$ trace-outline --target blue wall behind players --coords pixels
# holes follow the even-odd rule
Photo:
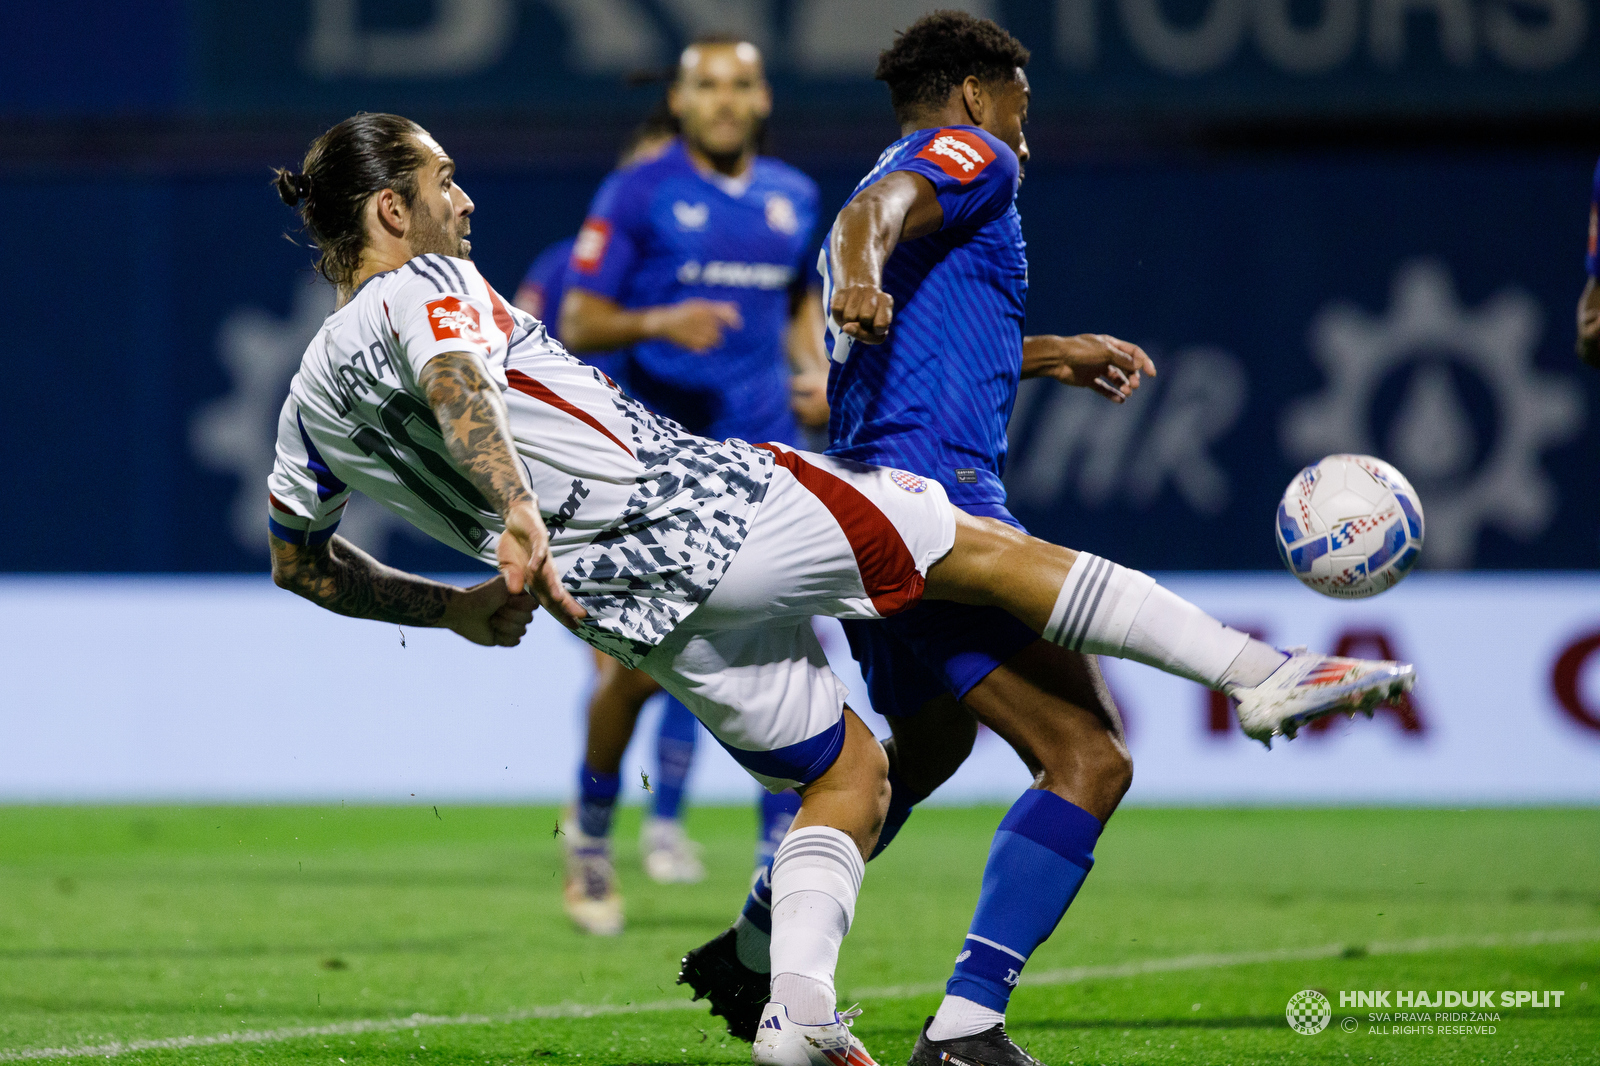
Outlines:
[[[1040,534],[1145,568],[1276,568],[1270,521],[1278,494],[1303,462],[1334,450],[1376,451],[1409,472],[1429,511],[1427,563],[1450,567],[1589,569],[1597,564],[1600,379],[1571,356],[1591,159],[1530,153],[1513,156],[1327,156],[1202,163],[1032,164],[1020,200],[1031,260],[1030,332],[1110,331],[1147,346],[1162,370],[1126,408],[1047,383],[1025,387],[1014,422],[1009,484],[1016,512]],[[281,238],[291,218],[261,178],[146,178],[0,176],[0,195],[36,221],[11,230],[14,252],[0,259],[15,376],[0,443],[10,463],[0,506],[0,571],[239,571],[265,568],[262,499],[276,413],[301,350],[332,302],[326,288],[310,281],[307,252]],[[600,172],[474,174],[461,174],[477,205],[473,252],[487,278],[508,294],[538,248],[575,230]],[[459,570],[460,556],[418,540],[374,509],[353,510],[346,529],[399,566]],[[859,176],[859,167],[796,159],[822,182],[828,218]],[[953,344],[960,344],[960,308],[949,319]]]

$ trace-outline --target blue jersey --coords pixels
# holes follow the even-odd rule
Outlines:
[[[692,298],[736,302],[743,320],[742,328],[725,330],[722,345],[697,355],[659,339],[640,343],[631,348],[625,388],[636,398],[702,436],[795,442],[799,431],[790,407],[790,379],[785,342],[790,313],[790,290],[809,258],[818,205],[817,185],[796,169],[773,159],[757,158],[745,179],[735,182],[702,174],[679,142],[660,157],[613,173],[598,191],[571,257],[568,283],[634,309],[669,304]]]
[[[1591,205],[1588,234],[1586,264],[1588,275],[1592,278],[1600,278],[1600,164],[1597,165],[1592,182]]]
[[[831,454],[873,464],[901,467],[938,480],[958,506],[1000,505],[1006,500],[1002,480],[1007,444],[1007,427],[1020,380],[1027,273],[1025,246],[1014,201],[1020,175],[1018,158],[1004,142],[973,126],[918,130],[888,147],[851,197],[892,171],[910,171],[932,182],[944,213],[941,228],[931,235],[898,244],[883,268],[882,289],[894,298],[894,317],[886,343],[874,346],[854,342],[829,319],[832,364],[829,385]],[[830,265],[825,251],[818,261],[824,276],[825,301],[831,301]]]
[[[574,237],[550,244],[536,256],[526,273],[515,298],[517,305],[541,320],[552,338],[561,341],[559,325],[561,306],[568,288],[571,250],[577,241]],[[623,350],[573,353],[576,357],[597,368],[626,391],[627,352]]]
[[[544,323],[548,334],[559,342],[559,321],[561,305],[567,288],[567,271],[574,238],[569,238],[551,244],[541,251],[529,266],[519,287],[515,302]]]

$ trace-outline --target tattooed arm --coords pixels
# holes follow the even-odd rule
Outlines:
[[[324,544],[313,546],[294,545],[269,534],[274,583],[338,614],[404,625],[449,628],[478,645],[516,646],[532,617],[533,601],[530,596],[509,594],[504,579],[499,577],[470,589],[460,589],[385,566],[342,537],[335,536]]]
[[[588,614],[563,587],[549,555],[548,533],[538,510],[538,500],[526,483],[522,462],[516,454],[504,401],[478,356],[466,352],[447,352],[432,358],[418,376],[452,460],[497,511],[506,525],[498,546],[498,562],[508,588],[515,594],[529,589],[558,620],[571,627]]]

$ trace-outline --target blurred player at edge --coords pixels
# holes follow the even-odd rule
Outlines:
[[[1241,682],[1240,657],[1281,655],[1259,641],[1225,627],[1140,574],[956,509],[938,483],[910,473],[764,444],[696,437],[646,409],[550,339],[538,320],[506,304],[468,260],[471,200],[455,180],[455,164],[422,128],[400,116],[364,113],[342,122],[314,141],[298,173],[279,169],[275,183],[321,252],[317,268],[338,288],[338,305],[308,345],[279,417],[267,511],[273,582],[334,613],[404,625],[447,627],[477,644],[515,646],[531,621],[534,599],[592,646],[647,672],[692,709],[734,759],[769,790],[799,789],[804,801],[772,864],[770,1000],[764,1004],[751,1057],[760,1066],[874,1066],[849,1024],[860,1011],[838,1012],[834,975],[865,871],[889,807],[888,758],[846,701],[812,628],[812,615],[883,620],[929,598],[1003,608],[1049,639],[1088,653],[1120,655],[1231,694],[1246,732],[1263,740],[1340,709],[1371,706],[1410,687],[1412,667],[1298,653],[1260,685]],[[501,570],[497,577],[467,590],[387,567],[335,533],[352,491],[360,491],[437,540]],[[1023,873],[1038,887],[1060,871],[1037,864]]]
[[[994,22],[947,10],[918,19],[881,56],[875,77],[887,83],[903,136],[885,150],[838,217],[819,265],[831,311],[830,456],[905,468],[938,481],[962,510],[1022,529],[1008,510],[1002,483],[1008,423],[1021,377],[1049,377],[1123,401],[1155,367],[1139,347],[1104,335],[1023,337],[1028,264],[1015,197],[1028,153],[1022,129],[1028,107],[1027,50]],[[1006,1037],[1003,1022],[1008,998],[1029,955],[1056,927],[1090,870],[1096,839],[1132,780],[1120,719],[1092,656],[1048,642],[1000,610],[929,602],[880,623],[844,623],[875,709],[890,719],[891,806],[877,849],[886,847],[916,804],[946,779],[972,749],[976,718],[1010,742],[1037,778],[1001,822],[987,863],[979,905],[941,1005],[918,1039],[911,1063],[1027,1064],[1034,1061]],[[762,957],[769,904],[758,881],[733,929],[686,957],[682,976],[747,1038],[759,1009],[737,991],[759,986]],[[1232,666],[1253,683],[1267,679],[1287,658],[1264,644],[1250,644]]]
[[[642,824],[641,849],[646,874],[659,883],[692,883],[703,879],[704,869],[680,822],[682,800],[699,727],[691,712],[667,694],[657,728],[652,813]],[[580,928],[598,934],[620,933],[623,916],[606,838],[567,847],[568,873],[564,886],[565,909]],[[559,314],[570,280],[570,260],[575,238],[567,238],[542,249],[527,270],[513,303],[543,321],[550,335],[560,341]],[[651,679],[636,671],[625,671],[612,658],[595,651],[596,683],[586,710],[586,720],[636,719],[642,703],[660,690]],[[618,162],[618,171],[656,159],[672,146],[678,135],[679,123],[663,99],[630,135]],[[581,358],[626,388],[627,350],[586,351]],[[607,792],[614,800],[621,774],[605,779],[590,775],[580,778],[580,792]],[[583,841],[577,818],[566,818],[568,837]],[[791,815],[798,799],[787,795],[775,802]]]
[[[1587,279],[1577,310],[1577,353],[1584,362],[1600,369],[1600,280],[1600,215],[1600,164],[1597,164],[1592,181],[1591,204],[1589,216],[1586,261]]]
[[[756,152],[772,104],[757,48],[735,38],[702,38],[684,50],[667,98],[681,137],[654,160],[617,171],[599,189],[570,258],[560,316],[560,337],[574,354],[627,347],[623,384],[629,395],[700,436],[800,444],[796,411],[811,423],[826,420],[826,362],[820,293],[806,285],[818,199],[815,183],[794,168]],[[577,818],[567,831],[566,911],[578,926],[594,933],[619,933],[623,923],[622,901],[611,857],[609,836],[624,754],[643,704],[658,688],[651,678],[613,662],[602,667],[590,701],[586,752],[578,774]],[[677,817],[699,727],[687,709],[670,696],[660,721],[654,816],[646,820],[642,842],[647,869],[656,880],[697,881],[704,873]],[[798,796],[762,795],[758,865],[765,865],[798,807]]]

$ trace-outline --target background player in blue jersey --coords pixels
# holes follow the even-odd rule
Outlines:
[[[880,59],[877,76],[888,83],[904,136],[885,151],[836,220],[821,267],[832,314],[831,455],[908,469],[940,481],[957,507],[1019,526],[1006,509],[1003,483],[1007,424],[1021,377],[1046,376],[1123,400],[1155,366],[1138,347],[1103,335],[1024,337],[1027,259],[1014,199],[1028,153],[1022,131],[1028,103],[1027,49],[991,21],[943,11],[914,23]],[[993,610],[929,602],[884,622],[846,626],[876,709],[890,718],[891,804],[878,847],[887,846],[916,803],[944,781],[970,751],[977,719],[1007,739],[1036,775],[1036,783],[1004,817],[987,863],[979,905],[939,1011],[920,1036],[912,1062],[1033,1063],[1003,1032],[1004,1009],[1026,959],[1056,926],[1086,877],[1099,833],[1132,781],[1120,720],[1093,658],[1062,649]],[[760,992],[766,900],[759,881],[734,929],[686,957],[683,976],[743,1036]],[[1239,655],[1263,660],[1222,665],[1266,678],[1285,658],[1263,644]],[[1162,625],[1184,626],[1182,607],[1162,606]]]
[[[626,348],[624,388],[646,405],[704,436],[799,444],[799,417],[815,423],[826,418],[826,368],[820,295],[806,283],[819,197],[814,182],[792,167],[757,154],[757,145],[772,104],[757,48],[738,39],[707,38],[685,49],[668,97],[682,136],[657,158],[613,173],[598,192],[571,255],[559,323],[562,340],[574,353]],[[604,668],[590,707],[586,754],[579,772],[578,824],[568,834],[567,910],[579,925],[600,933],[621,929],[621,902],[607,840],[623,756],[643,702],[657,687],[646,675],[611,664]],[[655,817],[646,824],[646,863],[661,855],[658,873],[696,880],[701,870],[676,817],[699,726],[690,713],[670,697],[662,723]],[[774,849],[798,806],[793,794],[762,799],[762,845]]]
[[[1600,283],[1596,282],[1600,274],[1600,164],[1597,165],[1592,182],[1591,207],[1589,217],[1586,262],[1588,278],[1578,307],[1577,326],[1577,352],[1584,362],[1591,366],[1600,367]]]

